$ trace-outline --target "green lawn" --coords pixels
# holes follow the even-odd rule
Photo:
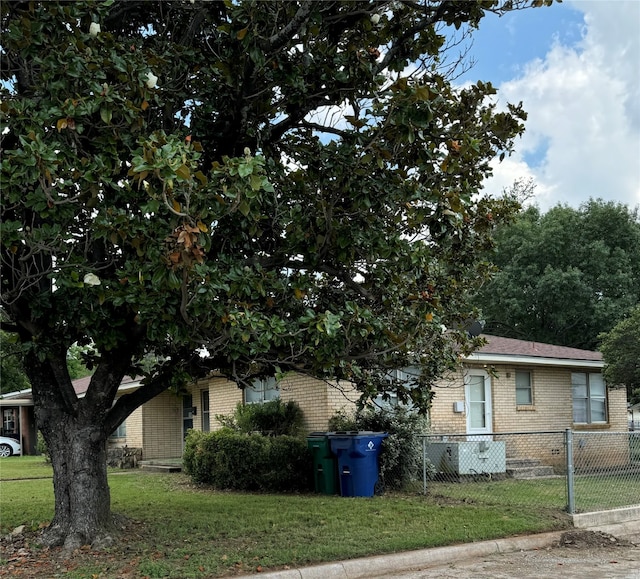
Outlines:
[[[40,456],[25,456],[21,457],[15,456],[2,459],[0,459],[0,481],[16,479],[23,479],[52,478],[52,467]]]
[[[66,579],[115,577],[126,565],[131,577],[201,578],[304,565],[342,559],[481,540],[567,527],[568,519],[556,505],[524,509],[511,500],[470,501],[468,496],[454,497],[441,494],[392,494],[371,498],[347,498],[319,495],[283,495],[218,492],[193,486],[185,475],[161,475],[135,471],[111,471],[110,478],[113,511],[127,515],[133,522],[132,530],[122,543],[102,559],[93,559],[90,565],[78,567],[64,575]],[[24,472],[46,474],[48,468],[36,456],[4,460],[0,466],[0,535],[23,523],[34,529],[51,518],[53,506],[52,479],[12,480],[24,464]]]

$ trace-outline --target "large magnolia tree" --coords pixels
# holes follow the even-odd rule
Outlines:
[[[45,535],[46,543],[72,546],[95,542],[107,533],[111,517],[105,462],[106,438],[133,410],[163,391],[214,371],[243,385],[256,376],[291,371],[355,383],[365,397],[395,386],[381,377],[387,368],[418,365],[423,371],[406,395],[423,409],[429,404],[431,383],[472,345],[463,328],[473,314],[466,297],[487,275],[491,266],[482,260],[494,226],[514,211],[510,201],[475,198],[493,158],[508,153],[525,120],[520,105],[499,112],[488,98],[496,91],[486,82],[455,90],[440,58],[455,28],[475,28],[487,11],[501,12],[522,7],[524,2],[415,0],[322,1],[12,2],[2,1],[1,89],[2,97],[2,308],[23,347],[39,427],[52,454],[56,513]],[[76,397],[65,361],[71,345],[92,346],[86,362],[95,370],[85,397]],[[138,391],[115,398],[125,374],[145,376]]]

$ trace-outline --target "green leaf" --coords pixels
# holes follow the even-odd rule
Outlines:
[[[191,176],[190,170],[187,166],[183,164],[176,171],[176,176],[181,179],[184,180],[189,180]]]
[[[250,186],[252,190],[256,191],[261,189],[262,185],[262,179],[259,175],[253,174],[251,174],[250,181]]]
[[[110,124],[112,119],[112,115],[113,113],[111,109],[105,108],[101,108],[100,111],[100,116],[102,120],[105,124]]]
[[[243,162],[238,165],[238,173],[240,177],[246,177],[254,172],[254,168],[252,163]]]

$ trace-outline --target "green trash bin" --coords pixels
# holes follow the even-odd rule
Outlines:
[[[331,445],[327,433],[319,432],[309,433],[307,439],[308,447],[312,452],[313,457],[314,487],[316,492],[328,495],[339,494],[339,483],[336,458],[331,451]]]

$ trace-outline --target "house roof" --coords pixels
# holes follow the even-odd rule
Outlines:
[[[32,389],[28,389],[17,392],[12,392],[0,397],[0,406],[29,406],[33,405]],[[88,389],[92,376],[88,376],[71,381],[77,397],[83,397]],[[119,390],[123,390],[137,388],[140,384],[141,377],[136,378],[125,375],[120,385]]]
[[[604,364],[602,354],[599,352],[542,343],[488,335],[483,335],[487,343],[467,358],[471,361],[475,361],[487,363],[496,363],[505,362],[557,366],[577,366],[601,368]]]
[[[88,376],[81,378],[77,379],[72,382],[75,391],[78,396],[83,396],[88,389],[92,376]],[[125,376],[122,381],[119,388],[121,390],[139,386],[141,378],[136,378],[128,376]]]
[[[492,354],[519,355],[526,356],[550,358],[585,360],[602,360],[602,355],[600,352],[567,347],[537,342],[487,335],[483,335],[487,342],[478,352]]]

